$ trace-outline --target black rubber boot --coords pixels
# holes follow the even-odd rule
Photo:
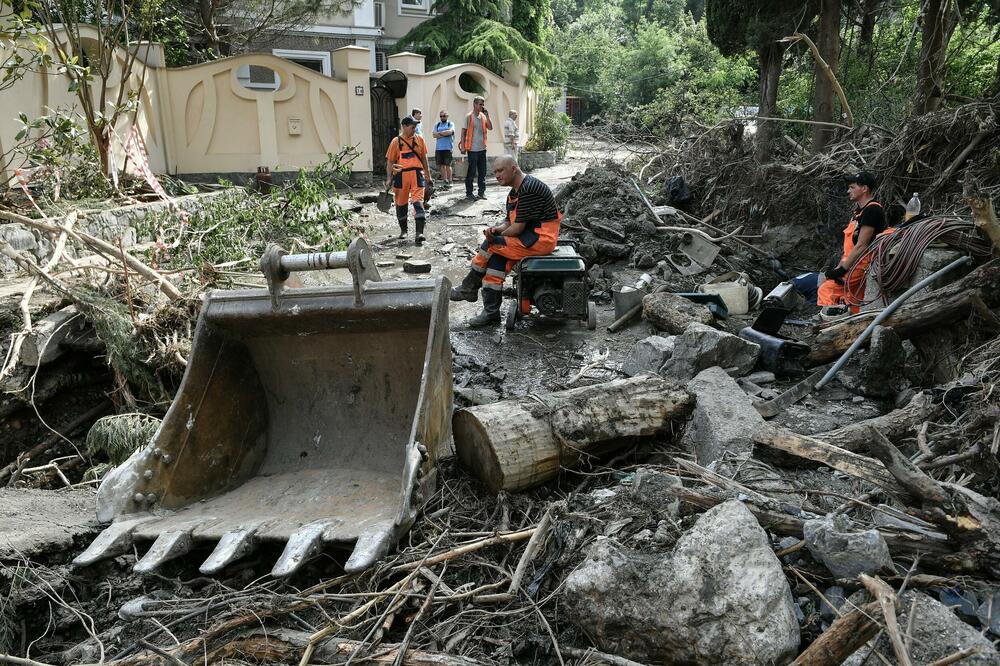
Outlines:
[[[396,213],[397,219],[400,229],[399,239],[405,239],[407,235],[407,231],[408,227],[407,222],[407,217],[408,213],[407,206],[396,206]]]
[[[478,293],[481,287],[483,278],[483,274],[471,269],[463,279],[459,286],[452,288],[450,295],[450,301],[461,301],[476,302],[478,299]]]
[[[425,222],[425,218],[421,217],[415,219],[415,228],[416,234],[415,243],[417,246],[421,246],[425,240],[424,232]]]
[[[477,315],[470,319],[468,323],[470,327],[483,327],[488,325],[500,323],[501,319],[500,309],[502,301],[502,292],[494,289],[482,289],[483,301],[483,310]]]

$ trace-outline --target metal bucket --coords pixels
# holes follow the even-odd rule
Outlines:
[[[449,440],[452,405],[451,349],[448,337],[448,281],[441,277],[434,281],[364,282],[364,277],[377,276],[367,246],[357,240],[349,252],[330,260],[322,255],[270,256],[272,290],[218,291],[210,293],[201,312],[185,377],[155,439],[107,477],[98,491],[98,518],[115,521],[74,563],[81,566],[126,551],[135,540],[156,539],[134,569],[149,572],[165,561],[185,554],[198,542],[216,542],[216,548],[200,569],[213,574],[266,540],[286,543],[272,573],[277,576],[289,575],[329,543],[354,546],[345,568],[353,571],[368,567],[412,525],[417,509],[435,484],[435,460]],[[281,290],[281,271],[351,265],[355,285]]]

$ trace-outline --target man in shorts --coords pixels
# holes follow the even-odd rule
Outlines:
[[[455,126],[450,120],[446,110],[442,110],[439,115],[439,121],[434,125],[432,136],[436,139],[435,152],[435,161],[443,182],[442,189],[450,189],[452,185],[452,168]]]

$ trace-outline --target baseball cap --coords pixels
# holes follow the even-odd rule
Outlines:
[[[860,185],[865,185],[870,188],[874,189],[876,185],[876,180],[873,174],[867,171],[860,171],[856,173],[846,177],[847,183],[856,183]]]
[[[413,117],[408,115],[401,120],[401,126],[408,126],[406,125],[416,126],[418,123]]]

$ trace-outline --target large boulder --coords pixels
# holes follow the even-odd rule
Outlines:
[[[990,640],[973,627],[965,623],[948,607],[923,593],[911,590],[903,593],[900,597],[898,623],[901,628],[907,628],[910,636],[909,653],[913,664],[929,664],[953,655],[958,651],[973,647],[979,649],[976,654],[963,658],[959,663],[963,666],[983,666],[1000,664],[1000,654]],[[875,663],[874,659],[864,660],[872,649],[866,645],[845,661],[845,666],[858,666]],[[883,655],[894,655],[888,636],[882,631],[875,647]]]
[[[671,356],[674,346],[675,337],[650,336],[637,342],[622,367],[622,371],[629,377],[644,373],[657,373],[663,365]]]
[[[699,464],[708,465],[728,454],[739,456],[749,455],[753,447],[752,436],[764,420],[751,403],[750,399],[733,378],[720,367],[714,367],[702,371],[687,383],[687,389],[697,397],[695,407],[681,442],[682,446],[693,451]]]
[[[708,308],[676,294],[665,292],[660,292],[647,295],[643,298],[643,317],[659,330],[675,335],[683,333],[691,323],[711,324],[714,318]]]
[[[679,539],[671,556],[629,550],[608,539],[600,539],[589,548],[586,560],[568,578],[564,587],[567,616],[605,651],[647,663],[756,664],[786,663],[797,653],[800,637],[792,595],[779,562],[771,550],[766,533],[743,504],[732,499],[709,510]]]
[[[888,547],[880,532],[874,529],[860,530],[855,529],[848,518],[842,515],[806,521],[803,528],[806,545],[813,557],[822,562],[837,579],[852,579],[863,573],[871,575],[883,569],[891,570],[892,562]]]
[[[662,367],[662,373],[667,376],[685,380],[690,378],[705,369],[716,366],[729,370],[736,376],[745,375],[753,369],[760,352],[760,346],[731,334],[700,323],[692,323],[674,340],[674,347],[670,360]]]

